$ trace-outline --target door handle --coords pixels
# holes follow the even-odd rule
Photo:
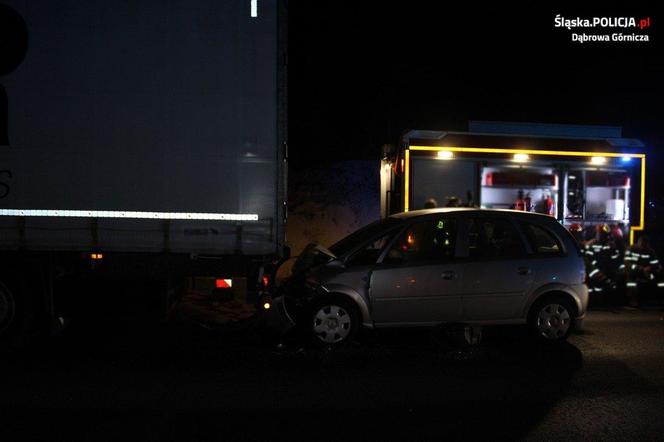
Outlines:
[[[519,267],[517,270],[518,274],[521,275],[527,275],[531,274],[531,269],[528,267]]]
[[[452,280],[456,278],[456,273],[453,271],[444,271],[443,273],[442,271],[441,277],[446,280]]]

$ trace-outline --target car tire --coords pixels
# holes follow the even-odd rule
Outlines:
[[[302,330],[307,336],[309,341],[317,346],[340,347],[351,341],[356,335],[360,326],[359,314],[355,305],[350,301],[340,296],[328,296],[314,300],[308,307],[302,321]]]
[[[531,308],[528,318],[528,324],[531,332],[538,340],[546,342],[561,342],[566,340],[573,328],[574,315],[574,309],[572,303],[563,297],[559,296],[550,296],[537,301]]]

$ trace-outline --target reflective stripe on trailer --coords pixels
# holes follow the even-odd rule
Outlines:
[[[15,209],[0,209],[0,216],[27,217],[55,217],[94,218],[142,219],[186,220],[207,220],[230,221],[258,221],[258,214],[209,213],[187,212],[158,212],[136,211],[109,211],[87,210],[69,210]]]

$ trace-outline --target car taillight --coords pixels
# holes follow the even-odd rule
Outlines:
[[[269,276],[263,276],[262,279],[262,284],[265,289],[269,288],[269,284],[270,280],[269,281]]]

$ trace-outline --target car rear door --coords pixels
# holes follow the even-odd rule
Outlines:
[[[574,239],[570,237],[572,250],[564,248],[564,239],[559,234],[569,235],[554,221],[547,223],[536,223],[529,220],[519,220],[518,224],[529,246],[530,262],[534,277],[533,290],[548,284],[560,284],[571,285],[582,284],[585,276],[581,254],[579,249],[575,249]]]
[[[480,214],[468,214],[460,235],[460,253],[466,257],[467,263],[464,272],[462,298],[464,320],[474,321],[515,319],[519,317],[527,295],[533,283],[534,277],[534,269],[527,255],[524,242],[516,226],[508,216],[490,215]]]
[[[446,213],[439,216],[416,220],[405,228],[385,251],[370,277],[370,295],[373,319],[376,325],[409,325],[428,324],[461,320],[461,282],[464,264],[457,262],[456,257],[458,226],[457,220]]]

